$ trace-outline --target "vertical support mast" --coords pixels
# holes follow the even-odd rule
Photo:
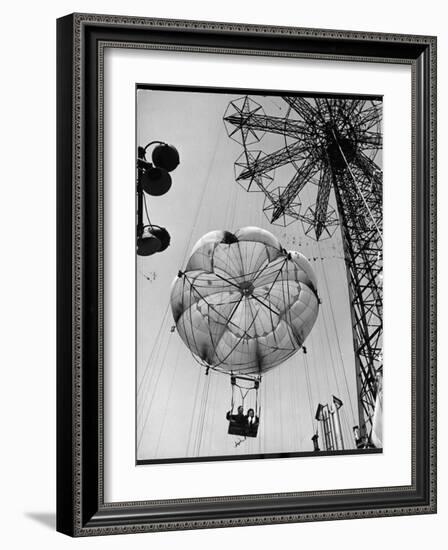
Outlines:
[[[332,406],[334,422],[335,432],[335,438],[337,442],[337,448],[340,450],[344,450],[345,448],[343,435],[340,417],[340,409],[343,404],[341,400],[333,396],[333,402]]]
[[[352,317],[353,339],[357,374],[360,426],[370,433],[377,392],[377,373],[382,367],[381,361],[382,339],[382,291],[379,282],[382,272],[382,238],[377,229],[382,227],[381,216],[376,220],[372,220],[361,195],[363,191],[352,178],[352,173],[346,168],[341,171],[335,170],[332,165],[333,186],[340,217]],[[381,197],[364,186],[364,190],[371,205],[370,212],[381,212]],[[363,183],[361,178],[358,185]]]

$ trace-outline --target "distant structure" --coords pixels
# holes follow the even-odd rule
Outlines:
[[[345,449],[339,410],[343,404],[339,398],[333,396],[331,405],[325,404],[319,404],[316,413],[315,418],[321,425],[321,430],[324,446],[326,451],[343,450]],[[318,432],[317,430],[312,439],[316,451],[320,450],[318,447]]]
[[[359,429],[363,438],[369,440],[371,432],[379,379],[382,373],[382,182],[382,171],[375,160],[382,148],[381,120],[382,116],[380,99],[345,99],[321,97],[310,98],[291,96],[282,96],[285,114],[281,116],[267,116],[261,105],[247,95],[229,103],[224,118],[228,135],[242,145],[243,151],[235,164],[236,180],[247,191],[261,191],[265,196],[264,211],[271,223],[286,225],[295,221],[302,222],[305,234],[318,240],[331,237],[339,224],[342,236],[352,317],[353,338],[357,373],[359,410]],[[266,132],[284,137],[284,146],[274,152],[266,153],[255,147],[262,139]],[[286,165],[294,166],[294,175],[284,188],[275,184],[274,170]],[[317,201],[302,212],[301,196],[303,189],[311,184],[317,185]],[[336,211],[331,206],[331,202],[336,205]],[[329,200],[333,191],[334,201]]]

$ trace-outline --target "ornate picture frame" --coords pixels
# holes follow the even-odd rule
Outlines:
[[[86,14],[72,14],[57,21],[57,195],[58,267],[57,280],[58,306],[57,392],[57,530],[71,536],[82,536],[279,523],[436,513],[436,37],[234,24]],[[411,484],[394,486],[180,498],[162,500],[153,498],[149,489],[146,500],[107,502],[104,496],[104,299],[104,52],[110,47],[128,50],[150,50],[228,55],[262,56],[272,59],[281,58],[409,65],[412,73],[412,208],[412,350],[411,367],[412,389]]]

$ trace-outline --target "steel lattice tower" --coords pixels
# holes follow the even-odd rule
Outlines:
[[[306,234],[318,240],[331,237],[339,224],[341,230],[351,307],[354,348],[358,382],[359,426],[369,435],[377,392],[378,377],[382,369],[382,171],[375,160],[382,148],[381,121],[381,101],[374,99],[353,99],[281,97],[286,114],[282,116],[267,116],[259,103],[246,96],[230,103],[224,117],[229,136],[243,145],[243,152],[235,163],[236,179],[247,191],[262,191],[265,196],[264,210],[271,223],[287,224],[289,220],[302,222]],[[283,146],[267,154],[252,147],[262,139],[265,133],[276,134],[283,138]],[[302,211],[302,192],[308,184],[317,184],[316,202]],[[278,186],[273,171],[286,165],[294,167],[293,174],[286,186]],[[330,196],[333,191],[337,213],[331,206]]]

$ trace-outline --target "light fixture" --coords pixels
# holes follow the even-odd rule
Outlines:
[[[171,238],[166,228],[151,223],[146,202],[146,195],[157,197],[165,194],[171,189],[172,179],[169,173],[179,165],[180,159],[177,149],[173,146],[160,141],[152,141],[144,147],[138,146],[137,164],[137,254],[141,256],[148,256],[163,251],[169,246]],[[152,163],[146,160],[146,153],[149,147],[157,143],[152,153]],[[147,223],[145,226],[143,219],[145,211]]]

